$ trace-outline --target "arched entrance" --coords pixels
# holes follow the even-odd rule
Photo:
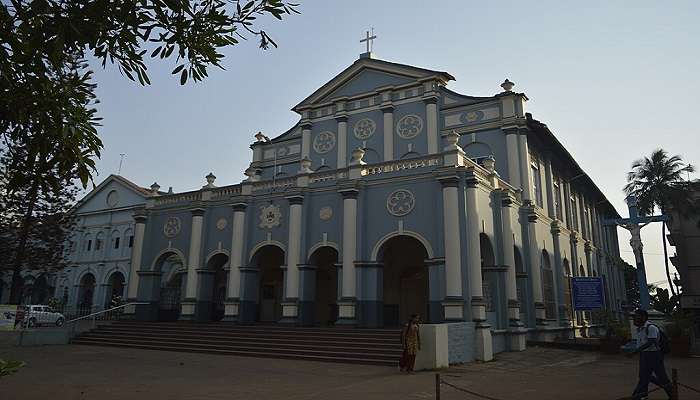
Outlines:
[[[486,304],[486,315],[488,323],[494,328],[499,328],[498,313],[498,301],[503,296],[499,296],[499,281],[496,269],[493,247],[489,238],[485,233],[480,233],[480,247],[482,278],[482,288],[483,298]]]
[[[214,255],[208,260],[205,274],[200,276],[200,292],[198,302],[206,303],[202,306],[206,308],[210,311],[199,316],[200,320],[220,321],[224,316],[224,302],[226,297],[227,281],[227,272],[225,268],[229,261],[229,257],[225,254],[219,253]]]
[[[383,263],[383,296],[384,326],[397,326],[408,320],[412,314],[419,314],[423,320],[428,316],[428,273],[425,261],[428,257],[428,252],[420,241],[410,236],[400,235],[387,240],[381,247],[377,259]]]
[[[119,271],[115,271],[110,275],[105,292],[104,307],[106,309],[116,306],[123,301],[125,282],[125,278],[123,274]]]
[[[273,245],[266,245],[258,250],[253,257],[253,264],[257,267],[259,279],[258,280],[258,321],[263,322],[274,322],[279,321],[282,317],[282,309],[281,304],[284,294],[284,271],[280,268],[283,264],[285,260],[285,255],[282,249]]]
[[[310,258],[310,264],[316,267],[315,272],[315,297],[314,324],[324,326],[329,325],[333,325],[337,319],[338,313],[337,303],[338,295],[338,278],[337,269],[334,264],[338,262],[338,253],[333,247],[325,246],[314,251]]]
[[[44,304],[47,302],[49,295],[49,290],[46,278],[44,275],[42,275],[34,281],[32,288],[31,297],[31,304]]]
[[[183,259],[176,253],[172,252],[168,252],[159,257],[154,266],[154,272],[160,272],[159,285],[152,290],[158,290],[158,293],[153,294],[158,302],[158,306],[157,319],[161,321],[173,321],[178,319],[181,311],[181,302],[185,292],[182,289],[184,280],[186,276]]]
[[[93,302],[93,298],[96,280],[92,273],[87,273],[82,277],[79,285],[78,298],[77,305],[79,309],[79,315],[84,313],[89,314],[92,308]]]

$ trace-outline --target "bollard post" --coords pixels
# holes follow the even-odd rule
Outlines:
[[[678,371],[676,368],[672,368],[672,400],[678,400]]]
[[[437,372],[435,375],[435,384],[436,400],[440,400],[440,381],[441,381],[439,372],[438,374]]]

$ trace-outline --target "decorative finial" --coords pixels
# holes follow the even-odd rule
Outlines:
[[[513,82],[509,81],[510,80],[506,78],[504,82],[500,85],[506,92],[510,92],[515,85]]]
[[[156,196],[160,195],[159,194],[160,185],[156,182],[154,182],[150,187],[151,191],[151,195]]]
[[[300,173],[311,173],[314,171],[310,168],[313,162],[306,156],[300,160]]]
[[[259,131],[255,136],[257,142],[264,142],[266,138],[266,137],[263,133]]]
[[[202,188],[212,188],[216,187],[214,184],[216,177],[213,173],[210,172],[205,178],[207,182],[207,184]]]
[[[447,146],[446,146],[444,150],[452,150],[459,149],[458,143],[460,136],[456,131],[452,130],[451,132],[446,135]]]
[[[365,150],[361,148],[358,147],[352,151],[352,159],[350,163],[350,165],[364,165],[367,163],[362,160],[365,154]]]
[[[483,165],[490,173],[494,173],[495,169],[495,158],[491,155],[490,155],[483,160]]]
[[[168,190],[167,194],[174,194],[173,188],[171,185]]]

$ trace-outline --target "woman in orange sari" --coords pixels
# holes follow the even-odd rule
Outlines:
[[[415,360],[417,352],[420,348],[419,324],[420,320],[419,315],[413,314],[409,322],[403,327],[401,335],[401,340],[403,352],[399,364],[401,371],[405,371],[409,373],[412,373],[414,369]]]

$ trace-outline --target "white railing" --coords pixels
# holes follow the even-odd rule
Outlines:
[[[296,186],[297,178],[293,177],[291,178],[286,178],[274,180],[270,180],[262,182],[257,182],[253,184],[252,191],[258,191],[265,190],[282,188],[286,188]]]
[[[182,202],[187,202],[196,201],[201,199],[201,191],[196,191],[194,192],[190,192],[178,194],[168,195],[164,195],[155,199],[155,204],[158,205],[172,204]]]
[[[212,199],[215,200],[224,199],[241,194],[241,185],[230,185],[232,186],[227,186],[214,189],[212,192]]]
[[[84,330],[91,330],[96,328],[97,321],[110,321],[119,320],[124,308],[133,306],[134,307],[138,305],[146,305],[150,303],[136,302],[128,303],[82,316],[66,321],[64,327],[69,330],[69,335],[71,339],[78,333],[82,332]],[[87,329],[80,330],[80,328],[86,328],[78,325],[84,321],[89,322]]]
[[[427,157],[403,160],[388,162],[366,166],[362,171],[363,176],[395,172],[428,167],[439,166],[442,160],[442,156],[431,156]]]

